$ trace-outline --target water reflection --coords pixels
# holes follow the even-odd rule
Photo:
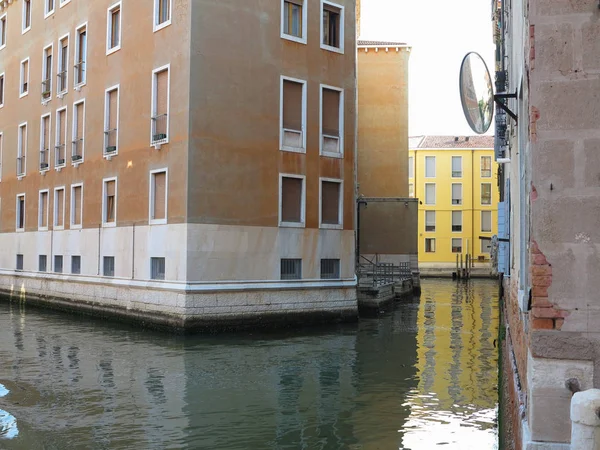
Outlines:
[[[494,283],[457,284],[450,281],[426,281],[421,299],[402,304],[382,318],[361,320],[359,324],[298,331],[232,336],[170,336],[69,316],[0,304],[0,339],[8,345],[0,351],[0,380],[9,394],[2,397],[0,388],[0,405],[19,426],[19,433],[0,443],[1,448],[102,448],[343,449],[428,449],[437,443],[449,448],[495,449],[496,387],[496,353],[492,342],[497,333],[497,301]],[[8,420],[0,410],[0,436]]]

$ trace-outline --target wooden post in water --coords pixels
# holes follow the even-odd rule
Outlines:
[[[459,265],[459,256],[457,252],[456,257],[456,273],[455,271],[456,278],[460,278]]]

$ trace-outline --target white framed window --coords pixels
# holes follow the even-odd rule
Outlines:
[[[154,0],[154,22],[153,31],[155,32],[170,25],[171,23],[172,0]]]
[[[118,137],[120,86],[116,85],[105,90],[104,131],[104,141],[103,154],[105,157],[119,154],[118,153]]]
[[[302,279],[302,259],[296,258],[286,258],[280,260],[280,280],[297,280]]]
[[[452,177],[455,178],[461,178],[462,176],[462,156],[452,156]]]
[[[7,33],[6,29],[7,27],[7,13],[4,13],[6,14],[0,15],[0,50],[2,50],[6,45],[6,39]]]
[[[50,164],[51,133],[51,115],[52,114],[48,113],[41,116],[40,127],[40,148],[39,169],[41,172],[49,170]]]
[[[55,12],[55,0],[44,0],[44,18],[47,18]]]
[[[426,183],[425,186],[425,204],[428,205],[435,205],[436,201],[436,187],[435,183]]]
[[[70,35],[66,34],[59,39],[58,50],[57,79],[57,95],[60,99],[68,90],[68,76],[69,54],[69,41]]]
[[[5,89],[5,73],[1,73],[0,76],[0,107],[1,109],[4,105]]]
[[[109,55],[117,51],[121,48],[121,11],[122,5],[120,1],[114,4],[107,9],[107,31],[106,50],[106,54]]]
[[[462,211],[453,211],[451,212],[452,216],[452,232],[462,232]]]
[[[325,229],[343,229],[343,181],[339,179],[326,178],[320,177],[320,190],[319,227]]]
[[[75,39],[76,37],[75,50],[74,73],[74,87],[78,88],[84,85],[87,79],[87,22],[79,26],[76,30]]]
[[[41,92],[42,102],[44,103],[51,99],[52,93],[52,85],[53,63],[53,44],[50,44],[43,49],[42,71],[42,75]]]
[[[74,229],[78,229],[82,228],[83,216],[83,183],[71,184],[70,211],[70,228]]]
[[[344,10],[344,6],[325,0],[321,0],[321,15],[322,19],[320,23],[321,48],[327,50],[344,54],[344,31],[345,27]]]
[[[85,139],[85,99],[81,99],[73,104],[72,134],[71,151],[71,160],[74,166],[84,161]]]
[[[436,212],[434,211],[425,211],[425,231],[428,232],[435,232],[436,230]]]
[[[65,186],[54,188],[54,192],[53,223],[54,228],[60,230],[64,229],[65,209]]]
[[[410,198],[414,198],[415,196],[414,189],[414,185],[413,183],[409,183],[409,196]]]
[[[61,8],[68,4],[72,0],[59,0],[59,8]]]
[[[168,198],[168,172],[166,168],[163,169],[153,170],[150,173],[149,198],[149,224],[167,224]]]
[[[492,160],[491,156],[481,156],[480,164],[481,170],[481,177],[484,178],[491,178],[492,176]]]
[[[302,175],[290,174],[279,174],[279,226],[286,227],[294,227],[301,228],[305,227],[305,223],[306,183],[305,184],[306,177]]]
[[[484,205],[491,205],[492,190],[492,186],[491,183],[481,183],[481,204]]]
[[[307,82],[304,80],[281,76],[280,87],[280,150],[304,153],[306,152],[306,136]]]
[[[55,145],[54,149],[55,163],[55,168],[63,168],[66,164],[66,147],[67,125],[67,106],[61,108],[56,111],[56,118],[55,122],[56,126],[55,133]]]
[[[38,219],[38,231],[44,231],[48,230],[49,205],[49,189],[39,191]]]
[[[425,241],[425,252],[428,253],[434,253],[436,250],[436,239],[434,238],[426,238]]]
[[[26,210],[25,206],[26,194],[22,193],[16,196],[16,232],[23,232],[25,228],[25,218]]]
[[[481,244],[481,247],[480,252],[483,253],[487,253],[487,254],[491,253],[491,251],[492,243],[491,238],[484,238],[480,240]]]
[[[72,255],[71,258],[71,273],[74,274],[81,274],[81,256],[79,255]]]
[[[409,157],[408,168],[408,177],[410,178],[414,178],[414,157],[412,156]]]
[[[28,141],[27,126],[27,122],[26,122],[19,125],[18,131],[17,164],[17,176],[20,178],[24,177],[26,173],[26,157]]]
[[[425,159],[425,177],[428,178],[435,178],[436,176],[436,157],[434,156],[426,156]]]
[[[38,271],[41,272],[46,272],[47,270],[47,255],[39,255],[38,262]]]
[[[462,184],[460,183],[452,183],[452,204],[453,206],[462,205]]]
[[[321,263],[320,278],[323,279],[340,279],[340,259],[327,259],[321,259]]]
[[[32,19],[31,10],[31,0],[22,0],[22,34],[26,33],[27,32],[31,29],[31,17]]]
[[[62,273],[63,271],[63,255],[55,255],[54,258],[54,272],[57,273]]]
[[[481,232],[485,232],[488,233],[492,232],[492,211],[481,211]]]
[[[20,98],[24,97],[24,96],[28,95],[29,89],[29,57],[21,61],[20,70]]]
[[[344,93],[343,89],[338,88],[321,84],[320,87],[320,155],[330,157],[343,157],[344,149],[343,143],[344,129]]]
[[[451,241],[452,253],[462,253],[462,238],[452,238]]]
[[[151,257],[150,264],[150,271],[152,280],[165,280],[165,257]]]
[[[305,0],[281,0],[281,38],[304,44],[307,42],[307,5]]]
[[[103,179],[102,202],[102,227],[112,227],[116,226],[117,210],[117,185],[118,181],[116,177]]]
[[[103,259],[103,275],[107,277],[114,277],[115,269],[115,260],[114,256],[104,256]]]
[[[170,64],[154,69],[152,75],[152,100],[151,123],[151,146],[158,146],[169,143],[169,129],[170,89]]]

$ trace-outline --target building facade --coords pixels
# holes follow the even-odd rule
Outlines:
[[[454,137],[450,136],[422,136],[412,138],[409,152],[408,175],[410,195],[419,199],[419,263],[424,266],[449,264],[455,267],[458,258],[466,261],[467,254],[478,263],[485,262],[489,263],[492,238],[497,232],[497,215],[498,191],[497,164],[494,159],[494,138],[489,136]]]
[[[101,0],[0,0],[0,290],[49,304],[138,317],[149,321],[184,326],[253,317],[354,316],[356,311],[354,251],[356,44],[354,0],[280,0],[264,6],[260,1],[152,0],[141,2]],[[235,21],[240,25],[224,29],[220,24]]]

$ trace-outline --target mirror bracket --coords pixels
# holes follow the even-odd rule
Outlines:
[[[509,109],[506,105],[503,100],[512,98],[517,99],[517,93],[500,93],[494,95],[494,99],[495,103],[511,117],[514,121],[518,123],[518,118],[516,114]]]

